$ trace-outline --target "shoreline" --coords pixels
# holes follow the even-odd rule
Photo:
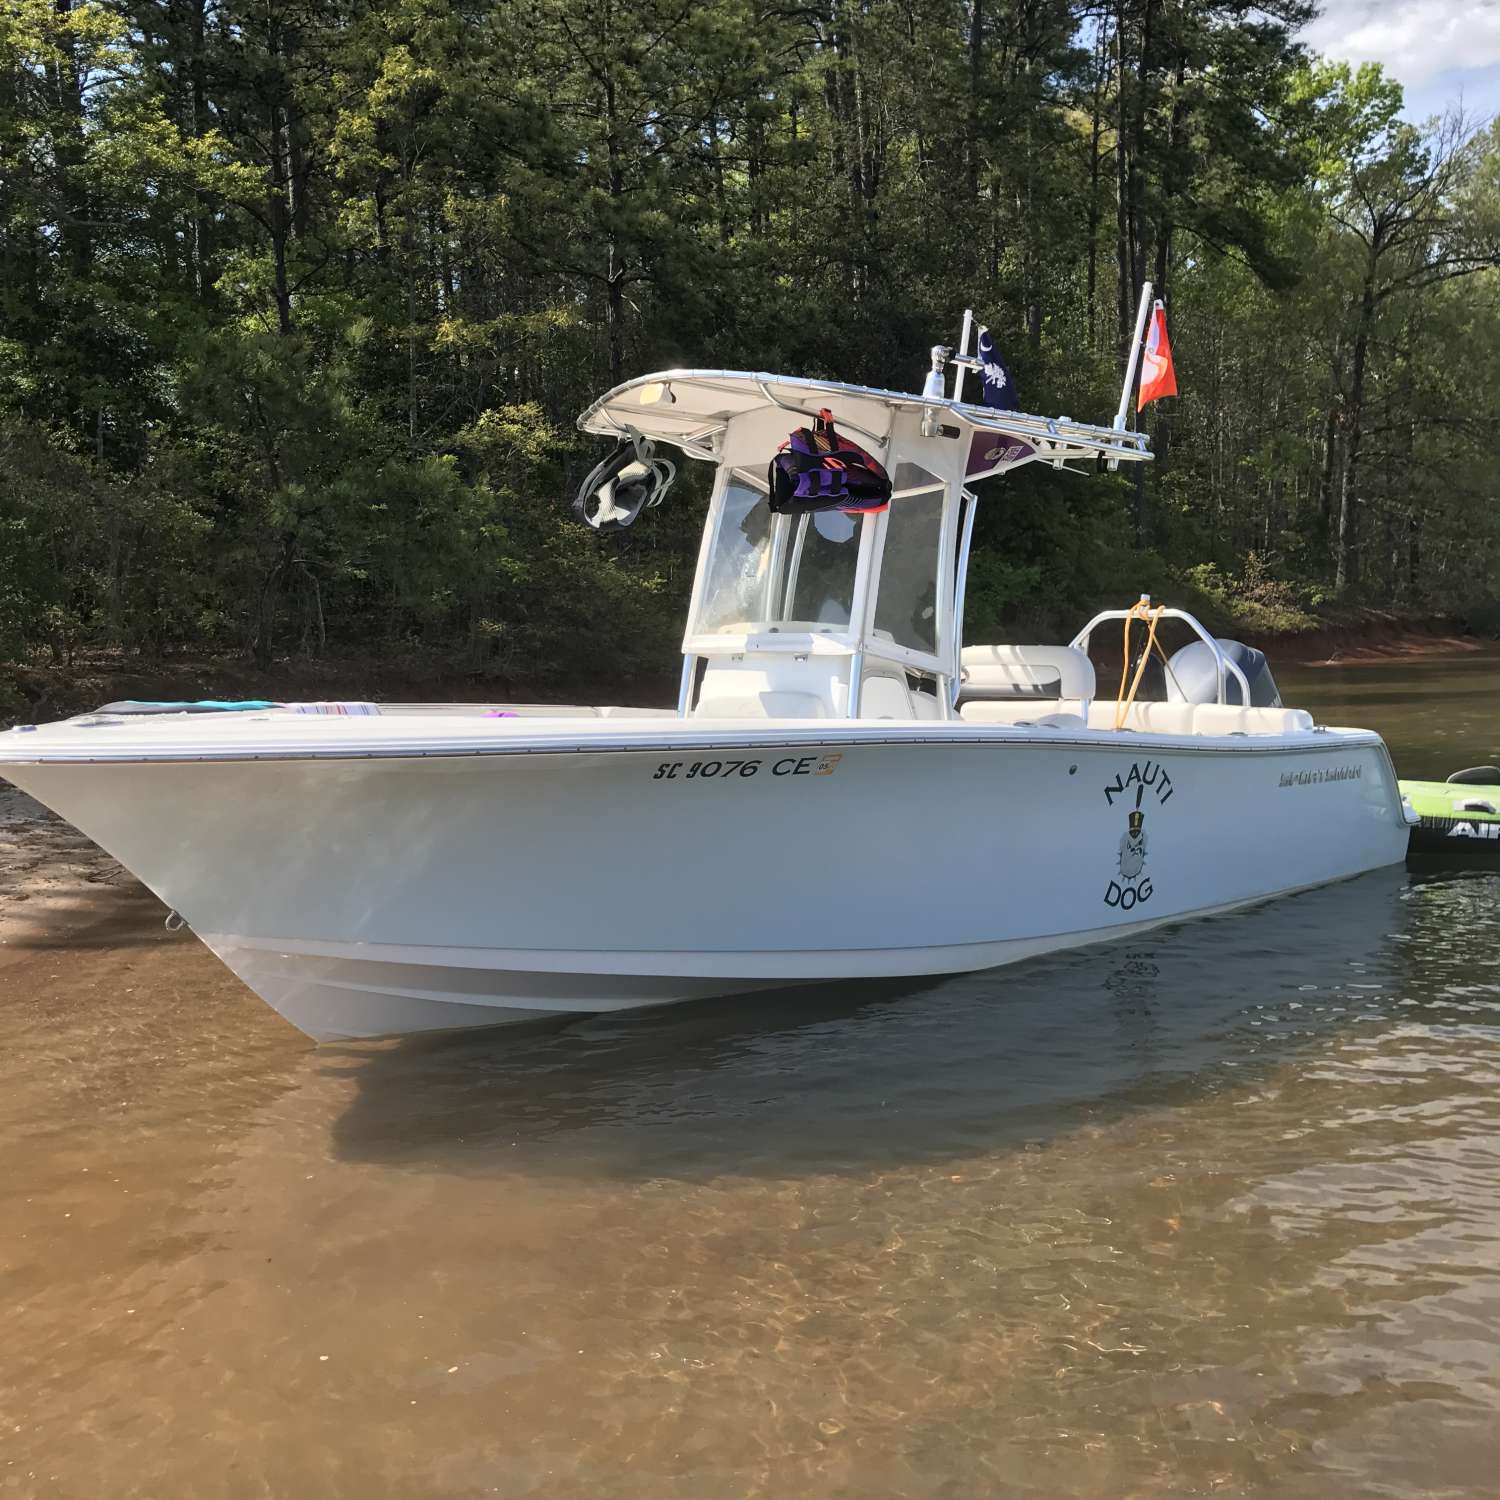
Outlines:
[[[1314,668],[1379,664],[1428,659],[1459,659],[1500,653],[1500,641],[1490,640],[1455,629],[1452,621],[1434,621],[1430,627],[1419,626],[1372,611],[1369,616],[1354,623],[1332,626],[1294,635],[1265,637],[1247,631],[1246,642],[1264,651],[1272,663]]]
[[[1454,636],[1397,640],[1385,643],[1333,645],[1326,649],[1320,646],[1316,652],[1299,652],[1295,658],[1281,658],[1288,665],[1310,668],[1365,666],[1424,660],[1452,661],[1500,654],[1500,643]]]
[[[346,656],[283,659],[262,670],[240,654],[199,654],[145,661],[117,651],[82,654],[70,665],[0,662],[0,727],[65,718],[123,699],[166,700],[233,699],[488,703],[604,703],[630,707],[659,707],[676,703],[678,672],[630,677],[539,677],[466,667],[438,657]],[[1264,651],[1272,665],[1323,668],[1500,654],[1500,642],[1466,633],[1450,618],[1415,619],[1388,611],[1362,610],[1308,631],[1269,634],[1229,624],[1220,633]],[[1038,634],[1027,626],[1004,628],[1002,637],[1020,641]]]

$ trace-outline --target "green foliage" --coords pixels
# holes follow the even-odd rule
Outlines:
[[[1388,77],[1306,58],[1296,41],[1307,3],[1209,0],[871,0],[769,10],[748,0],[536,0],[498,5],[429,0],[11,0],[0,27],[0,652],[69,654],[81,644],[289,651],[425,649],[515,677],[669,671],[697,543],[702,481],[686,475],[669,504],[625,537],[601,540],[574,524],[562,502],[597,456],[571,419],[603,386],[655,366],[766,367],[904,388],[920,383],[927,350],[974,305],[1008,353],[1028,408],[1101,420],[1112,414],[1136,286],[1149,275],[1170,305],[1181,397],[1148,412],[1159,460],[1139,490],[1125,476],[1016,475],[983,507],[969,594],[970,633],[1065,631],[1099,601],[1175,595],[1258,629],[1294,628],[1335,595],[1482,610],[1495,596],[1500,533],[1490,455],[1500,343],[1500,130],[1410,126]]]
[[[69,659],[81,639],[99,638],[152,650],[194,632],[202,599],[191,572],[209,531],[209,522],[180,488],[168,462],[129,476],[111,475],[65,448],[56,436],[21,418],[0,418],[0,553],[7,561],[0,573],[0,652],[18,653],[31,643],[46,643],[55,659]]]
[[[1268,635],[1306,631],[1316,627],[1317,617],[1310,612],[1325,601],[1316,587],[1296,587],[1275,576],[1270,561],[1252,551],[1245,558],[1243,569],[1238,575],[1228,575],[1211,561],[1188,568],[1183,579],[1209,607],[1204,612],[1207,617],[1253,634]]]

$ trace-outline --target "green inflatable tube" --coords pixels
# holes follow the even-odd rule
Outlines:
[[[1455,774],[1462,779],[1439,782],[1402,780],[1399,788],[1421,820],[1412,830],[1409,854],[1500,862],[1500,768],[1484,767]]]

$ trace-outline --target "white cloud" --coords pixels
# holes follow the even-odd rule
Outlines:
[[[1372,61],[1381,63],[1389,74],[1411,89],[1420,89],[1442,74],[1451,74],[1460,85],[1465,73],[1500,64],[1500,0],[1324,0],[1320,15],[1303,31],[1303,39],[1318,52],[1356,64]]]

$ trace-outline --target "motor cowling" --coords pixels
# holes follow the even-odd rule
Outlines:
[[[1218,703],[1218,671],[1213,649],[1201,639],[1183,647],[1169,659],[1166,675],[1166,696],[1168,701],[1198,704]],[[1237,641],[1219,638],[1216,643],[1226,662],[1238,666],[1250,689],[1250,704],[1243,704],[1240,683],[1233,673],[1225,670],[1225,702],[1231,706],[1282,707],[1282,701],[1264,653]]]

